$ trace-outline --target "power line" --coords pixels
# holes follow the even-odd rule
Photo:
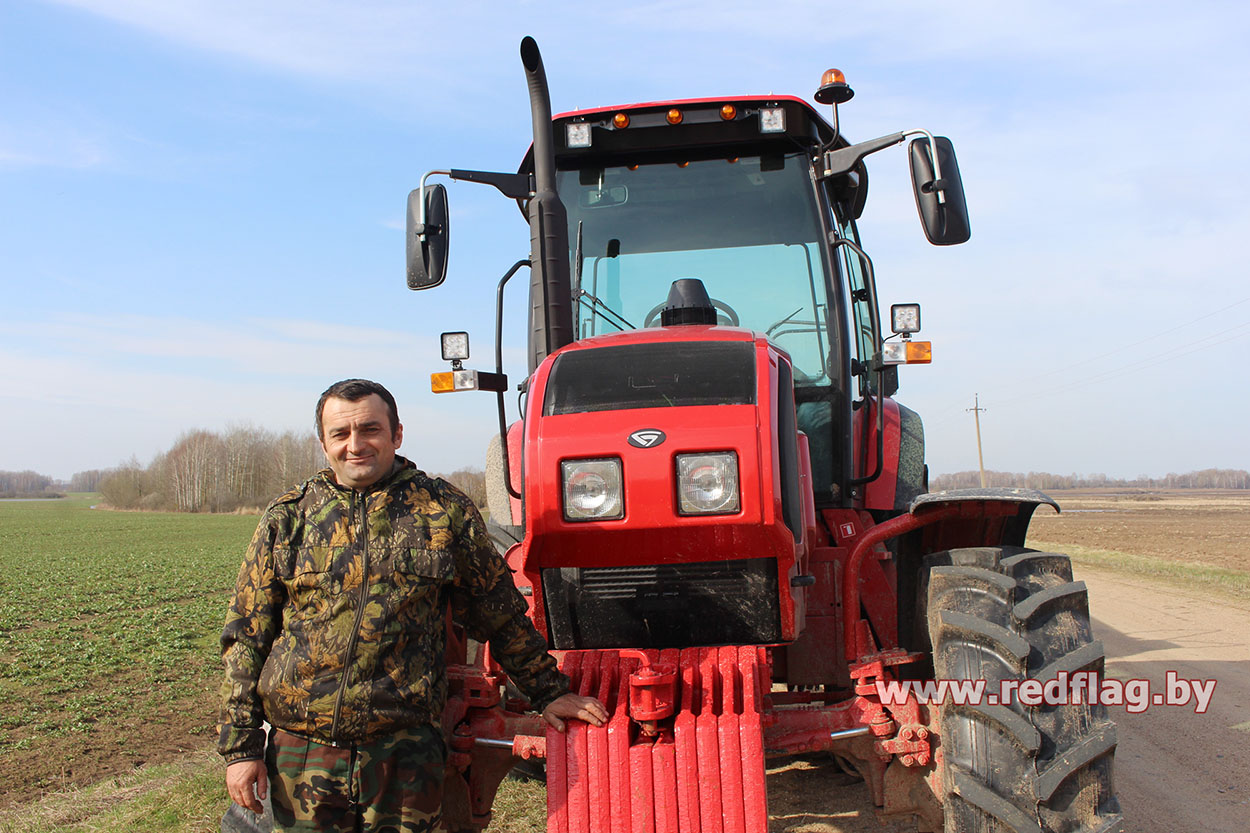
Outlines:
[[[1206,314],[1164,330],[1154,332],[1142,339],[1101,353],[1100,355],[1105,358],[1141,345],[1158,341],[1159,337],[1184,329],[1233,308],[1250,302],[1250,296],[1233,302]],[[1013,387],[1034,383],[1038,380],[1076,368],[1084,366],[1085,362],[1079,361],[1040,373],[1022,380],[1008,387],[1008,391]],[[1238,329],[1245,324],[1233,326],[1233,330]]]
[[[1250,322],[1245,322],[1227,331],[1219,333],[1145,357],[1129,364],[1116,368],[1109,369],[1081,379],[1073,380],[1054,388],[1005,400],[1004,404],[1027,401],[1066,392],[1133,373],[1146,368],[1199,352],[1207,347],[1209,342],[1217,340],[1229,341],[1242,338],[1250,334],[1250,330],[1230,337],[1232,333],[1250,328]]]

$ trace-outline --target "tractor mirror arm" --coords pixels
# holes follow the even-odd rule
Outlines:
[[[824,155],[824,170],[820,177],[821,180],[847,174],[855,168],[866,156],[900,143],[909,136],[921,135],[929,139],[929,147],[934,147],[934,138],[929,131],[918,128],[903,131],[853,145],[834,151],[827,151]],[[925,183],[924,193],[936,193],[939,204],[945,202],[943,191],[948,185],[948,181],[942,178],[940,163],[934,154],[934,177],[932,181]]]
[[[907,132],[900,132],[832,151],[827,151],[824,155],[823,163],[824,170],[820,177],[821,180],[843,175],[853,170],[866,156],[902,142],[906,138]]]
[[[526,173],[506,173],[452,169],[448,173],[451,179],[456,180],[475,182],[492,185],[500,191],[504,196],[514,199],[526,199],[534,195],[534,186],[533,175]]]

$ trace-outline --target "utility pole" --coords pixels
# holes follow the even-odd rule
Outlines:
[[[976,427],[976,432],[980,481],[980,485],[982,489],[986,488],[986,480],[983,460],[981,438],[979,423],[979,413],[987,409],[980,408],[979,403],[979,394],[974,394],[974,408],[969,410],[973,411]]]

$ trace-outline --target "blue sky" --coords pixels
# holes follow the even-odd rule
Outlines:
[[[1234,3],[743,3],[461,3],[301,0],[7,0],[0,7],[0,467],[60,476],[156,455],[186,430],[248,424],[277,430],[309,428],[315,395],[338,378],[360,375],[387,383],[399,399],[408,455],[435,472],[479,464],[495,418],[492,397],[428,393],[443,329],[470,330],[476,366],[491,363],[494,287],[503,270],[527,253],[528,233],[513,204],[483,186],[453,183],[450,278],[439,290],[410,293],[403,280],[405,198],[425,170],[449,167],[514,170],[529,141],[528,104],[516,47],[530,33],[542,46],[556,110],[670,98],[770,93],[811,96],[824,68],[843,68],[857,95],[842,111],[842,128],[854,141],[921,126],[955,141],[972,215],[973,239],[960,248],[929,247],[915,215],[902,149],[870,158],[873,191],[860,229],[875,263],[882,303],[920,301],[934,364],[903,369],[899,398],[924,416],[933,473],[977,467],[971,405],[979,392],[987,468],[1137,476],[1213,467],[1250,468],[1246,356],[1250,351],[1250,293],[1244,254],[1250,214],[1246,199],[1250,7]],[[514,328],[505,355],[514,380],[524,373],[524,341]]]

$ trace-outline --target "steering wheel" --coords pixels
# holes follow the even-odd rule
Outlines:
[[[723,326],[739,326],[740,320],[738,314],[726,303],[717,299],[709,299],[711,304],[717,311],[717,324]],[[652,308],[646,316],[643,327],[648,328],[656,325],[667,302],[663,302]]]

